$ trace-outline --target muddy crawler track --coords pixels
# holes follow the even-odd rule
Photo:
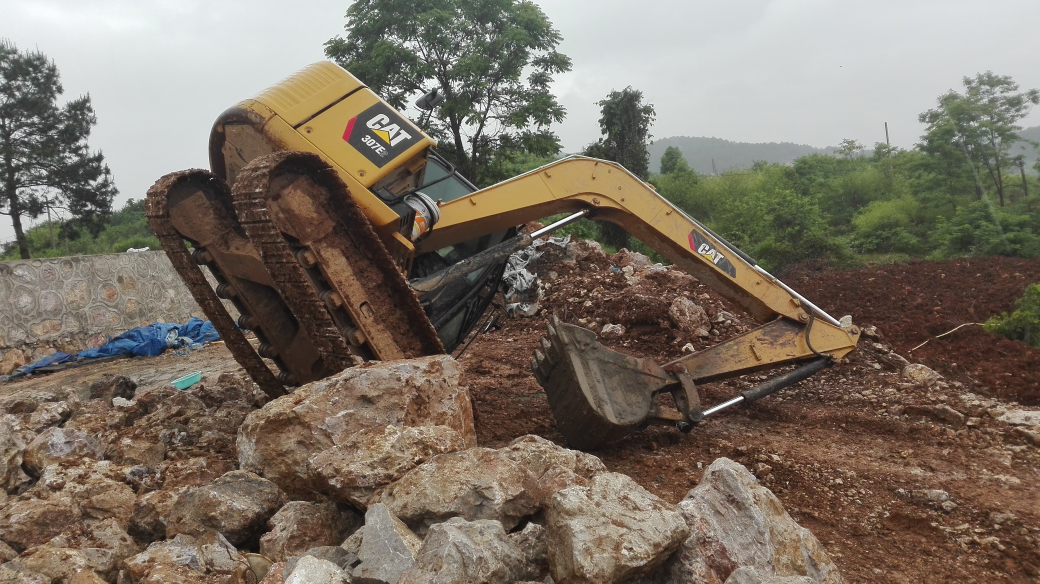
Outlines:
[[[327,202],[314,197],[310,201],[323,217],[333,219],[330,233],[320,237],[326,251],[335,254],[351,269],[348,278],[359,298],[353,299],[345,292],[344,302],[355,305],[365,302],[371,310],[367,344],[372,354],[377,356],[389,346],[394,346],[388,358],[409,358],[442,353],[444,349],[418,300],[364,214],[350,196],[346,186],[331,167],[315,155],[297,152],[279,152],[255,160],[241,171],[234,189],[234,202],[239,218],[275,280],[282,288],[282,295],[301,319],[305,314],[312,335],[317,339],[334,338],[347,350],[342,337],[307,275],[286,243],[283,233],[306,228],[293,224],[292,218],[304,222],[303,217],[284,212],[272,213],[268,207],[268,198],[281,196],[281,178],[294,175],[308,178],[329,195]],[[379,334],[380,346],[376,346],[373,337]]]
[[[148,223],[158,239],[175,269],[197,302],[218,332],[235,359],[266,394],[272,398],[286,394],[284,388],[253,348],[226,310],[188,249],[180,233],[174,228],[169,219],[167,195],[175,186],[184,183],[197,183],[203,188],[213,188],[226,191],[226,186],[215,176],[205,170],[187,170],[166,175],[157,181],[147,192],[146,212]]]
[[[268,156],[253,161],[241,171],[233,189],[232,199],[240,223],[258,251],[282,298],[290,307],[293,314],[316,345],[326,368],[326,375],[354,365],[355,358],[314,289],[282,233],[272,222],[267,205],[267,194],[270,177],[281,158],[276,156]]]

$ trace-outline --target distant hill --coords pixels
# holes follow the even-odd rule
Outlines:
[[[736,142],[718,138],[677,136],[656,140],[648,149],[650,156],[650,169],[653,173],[659,171],[661,157],[667,147],[674,146],[679,148],[692,168],[698,172],[708,174],[713,172],[712,163],[713,158],[718,172],[751,167],[755,161],[788,164],[800,157],[815,153],[822,154],[834,154],[835,147],[819,148],[807,145],[790,143],[750,143]]]
[[[660,159],[667,147],[675,146],[680,149],[690,166],[699,173],[708,174],[713,173],[712,162],[713,158],[718,172],[751,167],[754,162],[759,160],[774,163],[789,164],[798,158],[814,153],[832,155],[836,152],[836,147],[819,148],[807,145],[787,142],[779,143],[752,143],[736,142],[718,138],[676,136],[657,140],[649,146],[651,172],[658,172],[660,167]],[[1020,144],[1013,149],[1012,155],[1025,154],[1028,170],[1038,161],[1038,151],[1028,144]],[[1019,134],[1023,138],[1040,143],[1040,125],[1022,130]]]

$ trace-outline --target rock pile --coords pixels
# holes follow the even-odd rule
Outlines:
[[[817,541],[786,514],[777,499],[742,466],[721,458],[706,471],[704,481],[676,506],[651,494],[626,475],[610,472],[596,456],[564,448],[537,436],[523,436],[496,450],[476,446],[472,409],[459,364],[447,355],[355,367],[267,403],[249,382],[227,374],[181,392],[167,387],[138,392],[127,378],[109,378],[92,387],[11,393],[0,400],[0,561],[0,582],[293,584],[473,582],[643,583],[686,582],[840,582],[840,577]]]

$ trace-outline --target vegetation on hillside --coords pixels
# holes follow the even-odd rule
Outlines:
[[[146,222],[143,200],[137,201],[130,199],[122,209],[110,215],[104,227],[95,235],[88,229],[62,224],[57,221],[44,222],[26,231],[26,240],[31,256],[35,258],[116,253],[126,252],[130,248],[139,249],[147,247],[153,250],[160,249],[159,242],[152,234]],[[0,260],[14,260],[21,256],[16,242],[12,241],[0,248]]]

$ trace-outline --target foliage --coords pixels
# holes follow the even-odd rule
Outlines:
[[[945,258],[964,256],[984,256],[995,255],[1029,257],[1040,255],[1040,231],[1037,217],[1005,211],[985,201],[977,201],[961,207],[951,219],[939,218],[932,233],[935,250],[932,257]]]
[[[1035,347],[1040,347],[1040,284],[1034,284],[1027,287],[1022,298],[1016,302],[1017,309],[1010,315],[1004,314],[990,318],[984,325],[984,329],[990,332],[1003,335],[1010,339],[1022,341]]]
[[[674,146],[668,146],[661,157],[660,166],[660,173],[665,175],[678,172],[683,173],[691,172],[691,168],[679,148]]]
[[[76,227],[63,229],[64,225],[56,221],[44,222],[28,230],[25,235],[32,257],[56,257],[72,255],[89,255],[126,252],[130,248],[138,249],[147,247],[153,250],[161,249],[159,242],[154,236],[147,224],[144,212],[144,200],[137,201],[130,199],[122,209],[110,215],[104,228],[94,235],[85,229]],[[0,250],[0,260],[13,260],[19,257],[17,243],[11,243]]]
[[[325,43],[326,55],[356,75],[397,109],[404,109],[410,99],[436,87],[445,98],[423,127],[442,143],[443,153],[452,158],[460,172],[482,187],[508,177],[497,174],[493,162],[498,156],[521,151],[543,156],[559,153],[559,139],[549,128],[551,123],[562,121],[566,113],[550,90],[554,75],[571,70],[571,59],[555,50],[562,37],[541,10],[529,0],[357,0],[346,10],[346,38],[337,37]]]
[[[599,123],[602,136],[598,141],[587,146],[582,153],[587,156],[617,162],[641,179],[647,180],[649,172],[649,158],[647,144],[651,136],[649,132],[655,117],[653,105],[643,103],[643,93],[630,86],[621,91],[611,91],[606,98],[596,103],[602,108]],[[628,234],[620,225],[605,223],[601,227],[602,242],[612,248],[627,247],[629,242]]]
[[[920,144],[923,151],[944,159],[944,165],[969,169],[976,183],[976,196],[981,199],[983,194],[982,182],[987,182],[994,188],[1002,208],[1007,202],[1007,189],[1005,173],[1012,162],[1011,149],[1021,139],[1017,132],[1022,129],[1017,123],[1029,114],[1032,105],[1040,103],[1040,90],[1019,91],[1019,85],[1010,77],[997,75],[988,71],[962,80],[966,91],[962,95],[952,90],[939,97],[937,107],[921,114],[919,120],[928,126]],[[963,169],[955,174],[964,175]]]
[[[34,219],[50,211],[69,214],[73,219],[65,225],[84,227],[96,233],[111,208],[112,201],[117,192],[101,153],[88,150],[87,139],[96,119],[88,96],[83,96],[59,106],[58,99],[63,90],[56,65],[39,51],[19,51],[14,44],[0,40],[0,142],[2,150],[0,173],[5,178],[0,197],[0,213],[11,216],[20,257],[29,259],[30,251],[22,225],[22,217]]]

